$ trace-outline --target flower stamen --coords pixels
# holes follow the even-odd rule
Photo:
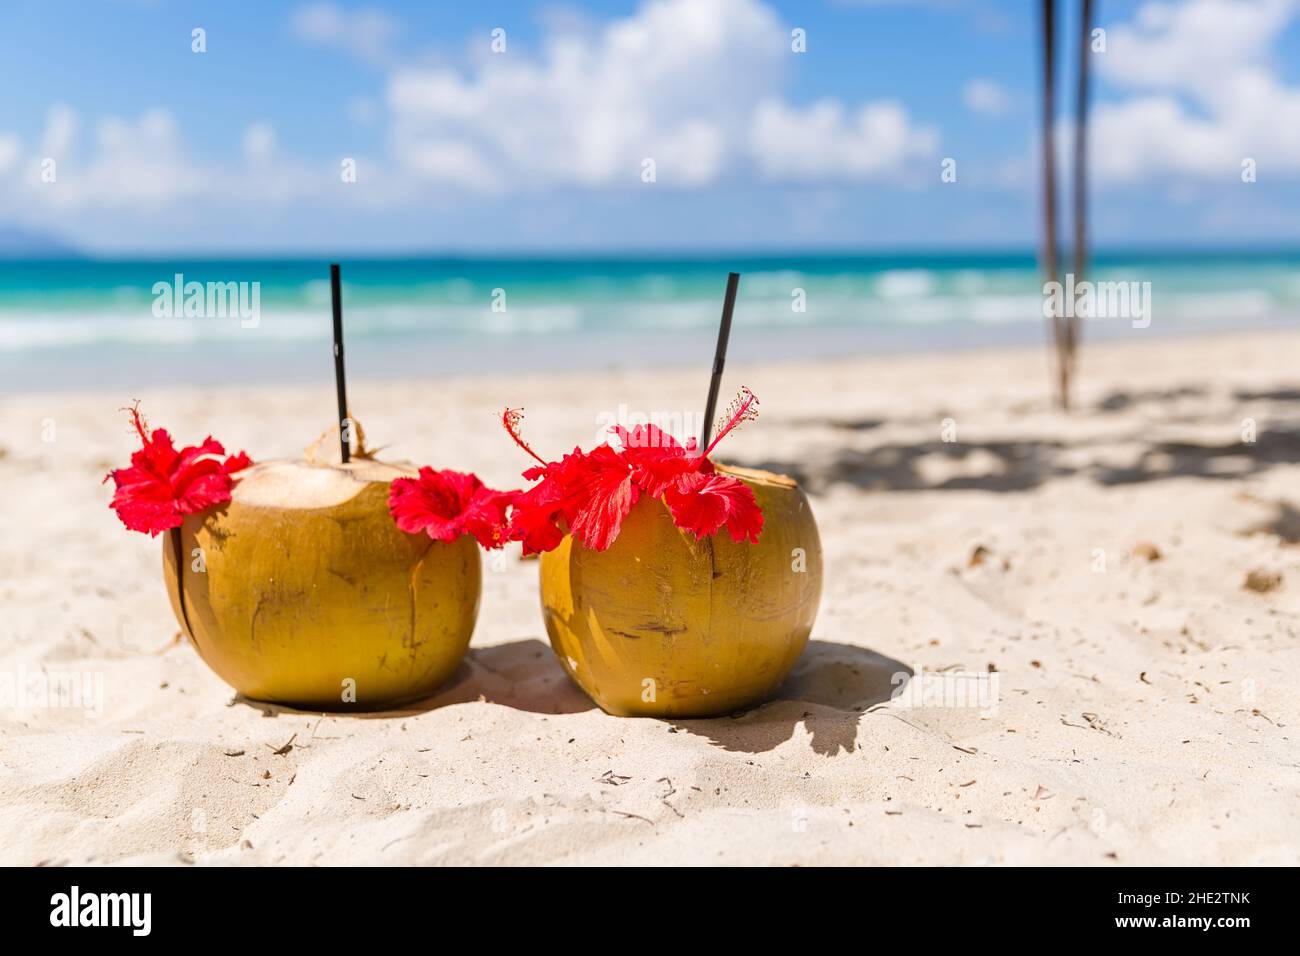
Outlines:
[[[758,399],[749,388],[743,386],[718,421],[717,433],[701,457],[707,458],[727,434],[748,422],[756,420],[758,413]]]
[[[503,425],[516,444],[542,465],[546,467],[548,463],[538,455],[534,451],[521,436],[520,429],[523,418],[523,408],[513,409],[507,407],[503,412],[502,417]]]
[[[123,407],[118,410],[128,412],[132,417],[132,423],[141,440],[147,442],[148,440],[148,427],[147,422],[140,410],[140,400],[136,399],[130,407]]]

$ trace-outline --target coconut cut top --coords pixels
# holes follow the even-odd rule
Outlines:
[[[797,487],[797,482],[792,478],[786,475],[758,469],[715,463],[715,468],[722,473],[765,485],[790,488]]]
[[[251,506],[291,509],[315,509],[333,507],[349,501],[373,483],[388,483],[398,477],[411,477],[417,474],[415,467],[407,463],[388,463],[370,459],[355,459],[346,464],[280,460],[257,464],[238,474],[232,493],[232,499]]]

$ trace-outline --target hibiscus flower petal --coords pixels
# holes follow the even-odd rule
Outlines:
[[[169,483],[171,476],[179,465],[180,455],[175,449],[170,434],[164,429],[157,429],[151,435],[144,438],[142,447],[131,455],[132,466],[150,479]]]
[[[118,490],[110,504],[128,530],[142,532],[154,536],[161,532],[181,525],[183,518],[170,496],[151,496],[153,486],[146,486],[135,492]]]
[[[563,519],[562,505],[563,497],[559,484],[555,479],[546,477],[538,484],[517,496],[513,503],[509,531],[509,539],[520,541],[525,554],[534,554],[552,550],[560,544],[564,535],[558,523]]]
[[[524,554],[536,554],[551,551],[562,543],[565,534],[559,523],[562,516],[558,510],[528,509],[512,513],[510,529],[510,538],[521,542]]]
[[[687,455],[694,450],[694,439],[685,448],[670,435],[652,424],[637,426],[630,430],[617,425],[614,430],[622,443],[622,457],[630,465],[634,482],[649,496],[658,497],[683,474],[691,470],[694,459]]]
[[[640,487],[633,481],[631,466],[608,445],[601,445],[585,456],[580,484],[574,491],[571,526],[572,533],[587,547],[596,551],[604,551],[618,538],[622,522],[640,496]]]
[[[240,452],[227,458],[224,463],[224,468],[227,473],[232,473],[243,470],[251,466],[252,462],[247,453],[241,450]]]
[[[714,534],[725,524],[730,535],[735,541],[757,543],[763,524],[763,516],[751,489],[741,481],[731,476],[715,474],[688,473],[664,493],[664,499],[678,527],[691,532],[698,538]]]
[[[465,528],[485,548],[494,549],[503,547],[509,535],[509,524],[507,513],[519,493],[516,489],[504,492],[482,487],[473,496],[465,513]]]
[[[211,468],[200,469],[196,467],[189,471],[183,484],[177,484],[174,489],[174,499],[181,514],[192,514],[230,501],[233,482],[228,474],[222,470],[219,462],[209,462]]]

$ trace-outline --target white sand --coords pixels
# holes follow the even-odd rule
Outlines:
[[[778,700],[734,718],[675,722],[607,717],[568,681],[550,653],[537,609],[536,564],[509,555],[485,575],[483,609],[469,658],[451,687],[413,710],[370,716],[319,716],[237,700],[186,645],[168,643],[177,631],[161,582],[159,541],[124,531],[107,507],[106,471],[125,462],[134,443],[118,407],[139,396],[154,421],[188,442],[209,433],[262,459],[296,455],[331,418],[332,386],[11,397],[0,400],[0,674],[84,671],[102,678],[103,712],[0,706],[0,863],[165,862],[262,863],[1300,863],[1300,634],[1300,335],[1264,334],[1085,347],[1079,412],[1066,419],[1048,406],[1045,358],[1038,350],[729,370],[728,387],[750,384],[762,399],[762,418],[727,443],[723,459],[797,473],[812,493],[826,551],[826,588],[813,642]],[[704,384],[699,373],[609,372],[582,377],[350,385],[356,413],[388,457],[478,471],[490,484],[513,485],[526,461],[495,423],[503,404],[527,406],[529,437],[547,455],[593,442],[601,411],[694,409]],[[892,675],[904,669],[984,671],[995,665],[1000,688],[997,712],[888,703]],[[1252,569],[1282,574],[1282,587],[1262,594],[1242,586]],[[940,442],[943,418],[955,419],[958,442]],[[1258,442],[1241,443],[1244,418],[1257,421]],[[1130,552],[1143,542],[1159,550],[1157,561]]]

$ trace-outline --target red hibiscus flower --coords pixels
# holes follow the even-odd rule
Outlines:
[[[508,529],[507,510],[519,493],[515,491],[501,492],[487,487],[475,475],[449,470],[436,471],[429,467],[421,467],[416,478],[399,478],[391,481],[389,509],[399,529],[414,534],[425,532],[434,540],[452,542],[463,534],[471,534],[485,549],[501,548],[506,541]]]
[[[706,452],[697,455],[694,439],[683,445],[654,425],[612,429],[621,442],[618,450],[605,443],[585,454],[578,449],[558,462],[546,462],[531,449],[518,432],[522,413],[507,408],[502,421],[514,441],[540,464],[524,473],[526,480],[542,480],[514,502],[509,536],[522,542],[526,553],[551,550],[562,541],[566,528],[587,548],[603,552],[618,538],[622,522],[642,495],[664,500],[676,525],[699,538],[717,533],[724,525],[735,541],[757,542],[764,520],[751,489],[737,478],[717,473],[708,455],[731,430],[756,417],[757,399],[744,388]]]
[[[131,455],[131,467],[112,471],[104,480],[113,479],[116,490],[110,505],[128,529],[156,536],[159,532],[180,526],[184,516],[230,501],[234,474],[248,467],[252,460],[243,452],[227,457],[222,445],[209,436],[201,445],[186,447],[177,452],[167,430],[157,429],[150,434],[136,403],[129,411],[143,447]]]

